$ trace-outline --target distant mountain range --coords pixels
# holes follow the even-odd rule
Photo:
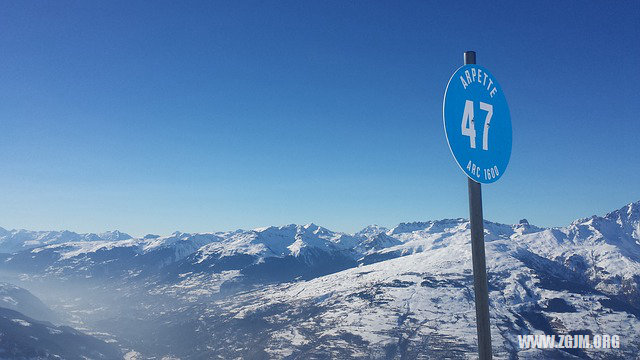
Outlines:
[[[451,219],[400,224],[391,229],[371,225],[354,234],[337,233],[314,224],[285,226],[212,233],[157,235],[135,238],[117,231],[100,234],[79,234],[67,231],[0,230],[0,273],[2,279],[31,290],[54,310],[50,315],[41,308],[36,318],[51,317],[120,347],[120,352],[134,357],[229,358],[464,358],[475,355],[475,324],[468,220]],[[640,201],[605,215],[580,219],[562,228],[539,228],[523,220],[512,226],[484,221],[490,294],[493,344],[496,358],[628,358],[640,352]],[[623,347],[619,349],[518,350],[517,334],[619,333]],[[3,302],[0,290],[0,306],[10,307],[11,300]]]

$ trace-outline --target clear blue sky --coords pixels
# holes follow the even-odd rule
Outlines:
[[[7,228],[62,229],[97,232],[116,228],[136,235],[180,231],[215,231],[271,225],[314,222],[334,230],[353,232],[372,222],[390,227],[400,222],[468,216],[467,181],[450,154],[442,126],[442,98],[449,77],[462,62],[463,50],[477,50],[478,63],[490,69],[502,86],[510,106],[514,132],[513,152],[508,170],[499,182],[483,187],[485,218],[511,224],[524,217],[541,226],[562,226],[575,218],[607,212],[640,198],[640,1],[489,2],[303,1],[73,1],[18,1],[0,3],[0,226]]]

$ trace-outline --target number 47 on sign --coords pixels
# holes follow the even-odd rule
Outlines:
[[[476,132],[474,124],[474,116],[473,101],[469,100],[466,100],[461,127],[462,135],[470,137],[470,147],[476,149]],[[493,105],[481,102],[479,103],[480,109],[481,109],[487,112],[486,118],[484,123],[483,140],[482,150],[488,150],[488,136],[491,118],[493,114]]]

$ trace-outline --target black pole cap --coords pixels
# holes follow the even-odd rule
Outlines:
[[[476,52],[474,51],[465,51],[464,54],[464,63],[465,65],[470,64],[476,64]]]

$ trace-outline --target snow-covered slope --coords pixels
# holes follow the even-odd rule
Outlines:
[[[355,234],[338,233],[312,224],[201,234],[176,233],[163,237],[150,235],[143,238],[72,235],[68,241],[49,240],[57,237],[39,237],[37,243],[20,243],[17,231],[0,230],[0,239],[9,239],[12,249],[22,249],[0,259],[0,271],[31,281],[38,279],[64,284],[66,279],[85,278],[99,293],[88,308],[77,295],[57,308],[72,311],[77,322],[96,331],[105,331],[134,347],[137,340],[151,356],[165,355],[158,347],[184,357],[309,358],[465,358],[475,356],[475,331],[468,220],[447,219],[434,221],[403,223],[391,229],[372,225]],[[523,220],[513,226],[484,221],[495,358],[625,358],[640,351],[640,201],[602,216],[587,217],[560,228],[539,228]],[[620,350],[519,351],[515,336],[538,332],[565,334],[570,332],[620,334],[624,345]],[[104,276],[117,281],[117,287],[101,281]],[[149,336],[131,329],[149,329]],[[162,334],[155,332],[161,323]],[[122,304],[125,297],[131,304]]]
[[[453,236],[442,247],[301,282],[276,285],[237,296],[232,300],[220,300],[209,308],[203,321],[208,325],[202,332],[221,336],[211,345],[223,349],[225,356],[258,356],[304,358],[466,358],[475,355],[475,318],[469,245],[464,232]],[[640,321],[631,306],[625,306],[615,298],[585,284],[566,282],[574,275],[560,265],[542,259],[507,239],[488,242],[487,248],[492,324],[492,334],[495,358],[555,358],[573,355],[597,358],[627,358],[636,353],[640,345]],[[560,351],[518,351],[517,334],[548,333],[565,334],[569,332],[618,334],[623,336],[626,345],[622,350]],[[238,349],[237,343],[224,344],[229,339],[217,330],[223,328],[240,328],[242,323],[261,323],[260,334],[247,328],[238,336],[250,340]]]
[[[385,232],[366,231],[370,237],[384,233],[400,242],[370,255],[387,254],[389,259],[305,281],[273,285],[213,303],[201,318],[206,325],[203,333],[216,335],[210,345],[226,356],[314,358],[467,358],[475,355],[475,319],[468,221],[458,219],[432,222],[404,224]],[[638,243],[638,202],[604,216],[579,220],[564,228],[542,229],[531,226],[526,221],[510,226],[486,222],[485,229],[492,323],[492,334],[495,358],[633,358],[640,348],[640,309],[637,305],[640,270],[636,257],[640,252]],[[518,350],[517,335],[534,333],[559,334],[619,334],[625,343],[620,350]],[[233,339],[248,339],[240,346],[216,329],[240,329]],[[248,323],[261,324],[258,333],[242,325]]]

